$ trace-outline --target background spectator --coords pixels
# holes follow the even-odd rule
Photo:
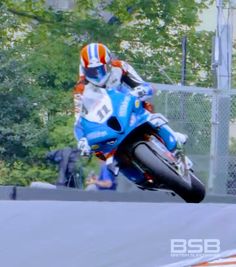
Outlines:
[[[98,177],[94,172],[90,173],[90,174],[86,180],[85,184],[87,185],[86,190],[89,191],[108,190],[116,190],[117,185],[116,182],[116,178],[114,174],[108,169],[106,164],[104,163],[102,163],[99,175]]]
[[[74,149],[69,147],[66,148],[52,151],[48,153],[47,152],[46,159],[47,159],[54,163],[58,164],[58,177],[55,185],[64,186],[82,188],[83,186],[83,173],[82,168],[83,167],[79,166],[78,162],[80,158],[80,152],[78,149]]]

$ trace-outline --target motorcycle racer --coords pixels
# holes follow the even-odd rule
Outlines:
[[[98,88],[102,88],[106,89],[115,88],[124,93],[131,94],[137,97],[142,101],[144,106],[148,111],[152,111],[152,105],[148,102],[146,100],[152,97],[156,92],[154,88],[148,83],[144,81],[134,69],[134,68],[125,61],[113,59],[109,50],[104,44],[98,43],[90,43],[82,48],[80,55],[79,79],[74,88],[73,94],[74,98],[75,116],[76,120],[74,129],[76,138],[78,142],[78,149],[80,149],[83,156],[90,152],[90,147],[86,138],[84,135],[83,130],[80,124],[80,119],[83,108],[83,103],[86,99],[86,95],[95,93]],[[180,133],[173,131],[167,124],[168,121],[162,116],[157,114],[153,114],[154,118],[161,119],[163,123],[158,128],[158,134],[165,144],[168,150],[172,152],[182,148],[182,144],[186,143],[187,137]],[[123,83],[129,87],[129,89],[119,86]]]

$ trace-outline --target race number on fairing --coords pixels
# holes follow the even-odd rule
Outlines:
[[[84,111],[82,116],[86,119],[90,121],[98,123],[102,123],[104,122],[112,115],[113,111],[111,100],[104,89],[99,89],[101,90],[93,91],[91,95],[88,91],[88,93],[83,95],[83,111]]]

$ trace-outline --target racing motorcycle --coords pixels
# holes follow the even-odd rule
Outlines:
[[[136,97],[130,94],[126,94],[114,89],[107,89],[99,88],[93,94],[87,95],[84,99],[81,121],[80,122],[92,151],[99,158],[106,161],[111,171],[116,175],[121,172],[141,189],[146,190],[170,190],[174,192],[187,202],[198,203],[204,199],[205,193],[205,188],[202,182],[198,179],[194,173],[191,160],[184,153],[177,154],[171,153],[166,147],[163,141],[158,135],[158,128],[166,122],[165,117],[160,114],[152,114],[143,107],[143,103]]]

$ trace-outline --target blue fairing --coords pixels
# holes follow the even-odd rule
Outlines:
[[[87,138],[90,145],[93,151],[102,151],[103,153],[107,153],[117,148],[121,142],[125,139],[126,136],[138,126],[146,122],[149,114],[142,106],[141,102],[136,97],[119,92],[116,90],[108,90],[107,93],[109,96],[112,103],[113,111],[111,115],[105,122],[101,123],[96,123],[88,120],[84,118],[81,118],[80,124],[83,130],[84,134]],[[121,126],[114,129],[108,126],[109,122],[116,125]]]

